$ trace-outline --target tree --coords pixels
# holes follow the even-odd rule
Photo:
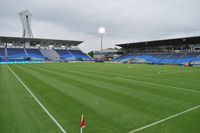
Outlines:
[[[94,55],[93,51],[92,51],[88,53],[89,56],[94,57]]]

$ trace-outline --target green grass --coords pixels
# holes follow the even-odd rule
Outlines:
[[[69,64],[56,63],[54,64],[43,64],[9,65],[10,67],[36,96],[41,102],[56,119],[68,133],[79,133],[80,118],[83,113],[85,115],[87,127],[84,129],[84,133],[125,133],[152,123],[199,105],[200,105],[200,68],[190,68],[174,66],[135,65],[115,64],[103,64],[87,63],[83,64],[79,63]],[[60,130],[17,79],[9,70],[6,65],[0,65],[0,133],[57,133],[61,132]],[[200,108],[187,113],[137,132],[140,133],[196,133],[200,132],[199,120],[200,112]]]

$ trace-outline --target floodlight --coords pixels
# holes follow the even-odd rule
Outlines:
[[[100,27],[98,30],[98,33],[101,34],[101,59],[103,59],[103,54],[102,56],[103,51],[102,53],[103,47],[103,33],[104,35],[106,31],[104,27]]]
[[[13,44],[11,43],[9,43],[8,46],[13,46]]]
[[[39,43],[38,45],[37,43],[36,47],[40,47]]]
[[[104,34],[106,31],[104,27],[100,27],[98,31],[100,34]]]
[[[53,48],[55,46],[53,45],[49,45],[49,48]]]

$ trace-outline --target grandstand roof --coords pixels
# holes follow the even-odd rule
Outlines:
[[[22,44],[27,43],[25,42],[30,42],[31,47],[32,46],[36,46],[34,45],[40,44],[42,46],[54,45],[55,46],[77,46],[83,42],[83,41],[66,40],[64,40],[51,39],[35,38],[30,38],[16,37],[12,37],[0,36],[0,43],[11,43],[15,45]]]
[[[200,36],[197,36],[195,37],[178,38],[172,39],[158,40],[150,41],[138,42],[128,43],[120,44],[116,44],[116,45],[124,48],[135,47],[153,46],[161,46],[176,45],[181,45],[196,44],[200,44]]]

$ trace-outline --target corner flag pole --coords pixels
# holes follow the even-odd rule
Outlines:
[[[82,129],[84,128],[80,128],[80,133],[84,132],[83,131]]]
[[[84,116],[83,114],[81,117],[80,129],[80,133],[83,133],[83,128],[87,127],[86,126]]]

